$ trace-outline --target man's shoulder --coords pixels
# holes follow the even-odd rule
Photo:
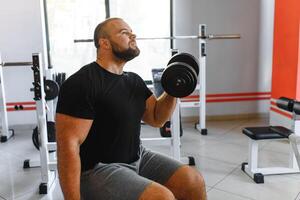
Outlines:
[[[78,71],[71,75],[71,77],[74,76],[78,76],[80,77],[86,75],[93,75],[96,68],[97,68],[97,64],[96,62],[92,62],[80,68]]]
[[[95,75],[95,71],[94,73],[95,67],[95,62],[93,62],[86,65],[81,68],[76,72],[71,75],[63,84],[64,85],[72,85],[70,86],[79,85],[83,85],[87,84],[91,80],[93,75]]]
[[[133,79],[137,79],[141,80],[142,79],[141,76],[134,72],[128,71],[129,72],[125,72],[127,76]]]

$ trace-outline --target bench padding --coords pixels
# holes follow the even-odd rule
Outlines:
[[[273,139],[278,139],[287,138],[292,132],[288,129],[284,127],[280,126],[268,126],[264,127],[248,127],[244,128],[242,132],[249,137],[254,140],[258,140]]]

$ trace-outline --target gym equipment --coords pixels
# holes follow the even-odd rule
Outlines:
[[[0,65],[4,66],[2,67],[18,66],[32,66],[32,62],[5,62],[1,63],[0,61]]]
[[[153,80],[154,92],[155,96],[158,97],[164,92],[164,89],[162,88],[161,79],[164,69],[165,68],[155,68],[157,69],[152,69],[152,76]],[[168,121],[159,129],[160,131],[160,135],[163,137],[171,137],[171,123],[172,122]],[[184,135],[183,134],[181,120],[180,121],[180,136]]]
[[[299,136],[295,134],[295,126],[293,131],[282,126],[267,126],[265,127],[247,127],[243,129],[243,133],[250,138],[249,139],[248,162],[242,163],[241,169],[257,183],[264,183],[264,175],[282,174],[299,173],[300,159],[299,153],[297,147],[297,142],[300,142]],[[292,147],[293,151],[290,151],[289,167],[268,167],[262,168],[258,167],[258,146],[260,140],[268,140],[271,139],[289,139],[290,143]],[[294,100],[284,97],[280,97],[276,102],[276,106],[286,111],[294,112],[294,121],[300,121],[296,118],[296,114],[300,114],[300,103],[296,103]],[[296,164],[295,159],[295,154],[297,159],[298,165]]]
[[[205,39],[209,40],[220,39],[236,39],[241,38],[241,35],[239,34],[210,34],[206,35],[202,35],[186,36],[175,36],[157,37],[137,37],[136,40],[172,40],[189,39]],[[94,40],[92,39],[74,39],[74,43],[81,43],[90,42],[94,42]]]
[[[60,88],[62,84],[66,79],[66,73],[62,72],[58,73],[56,73],[54,78],[55,82],[59,85]]]
[[[39,186],[39,194],[47,194],[51,187],[55,185],[55,181],[57,174],[56,170],[57,164],[55,152],[56,148],[56,143],[52,141],[56,139],[53,136],[55,132],[54,125],[54,114],[53,99],[46,102],[46,93],[44,81],[46,82],[43,72],[44,72],[43,67],[41,54],[32,54],[32,66],[34,82],[33,81],[34,89],[33,87],[34,95],[34,99],[36,102],[37,119],[38,123],[38,128],[33,133],[33,140],[34,144],[38,147],[40,154],[40,161],[25,160],[23,164],[23,168],[37,167],[41,168],[41,175],[42,180]],[[49,72],[48,77],[53,76]],[[48,135],[48,128],[50,133]],[[46,107],[48,108],[46,112]],[[46,73],[48,72],[46,69]]]
[[[1,136],[0,140],[1,142],[5,142],[13,135],[12,132],[9,131],[8,124],[7,111],[6,102],[5,91],[3,81],[3,73],[2,66],[4,65],[0,65],[0,106],[1,124],[1,128],[0,132]],[[1,54],[0,56],[0,64],[1,62]]]
[[[171,137],[167,138],[166,137],[158,138],[143,138],[141,139],[142,143],[143,144],[155,146],[155,145],[159,145],[159,146],[163,145],[170,146],[171,148],[173,158],[182,162],[191,165],[189,166],[193,166],[195,165],[195,161],[194,157],[190,156],[186,157],[181,157],[180,148],[180,121],[180,105],[177,103],[171,118]]]
[[[47,134],[48,142],[56,142],[55,133],[56,133],[55,128],[55,122],[48,121],[47,124]],[[40,133],[38,127],[38,125],[33,131],[32,135],[32,139],[33,143],[37,150],[39,150],[40,146]],[[49,151],[50,153],[54,151]]]
[[[186,53],[178,53],[173,56],[168,63],[167,67],[164,71],[161,77],[161,83],[164,90],[170,95],[174,97],[178,97],[179,98],[187,96],[192,93],[195,89],[197,84],[197,79],[199,72],[199,65],[197,59],[190,54]]]
[[[198,35],[188,36],[180,36],[164,37],[160,37],[138,38],[135,39],[139,40],[155,40],[159,39],[166,40],[177,40],[194,39],[198,40],[199,44],[198,49],[199,47],[199,61],[200,69],[199,84],[200,82],[199,95],[200,102],[199,109],[199,124],[196,124],[196,129],[203,135],[207,135],[206,122],[206,67],[206,44],[207,40],[231,39],[238,39],[242,38],[240,34],[207,34],[206,31],[207,28],[205,24],[200,24],[199,27],[199,33]],[[75,39],[74,42],[75,43],[89,42],[93,42],[93,39]]]
[[[277,107],[290,112],[293,112],[294,104],[294,100],[284,97],[279,97],[281,98],[277,99],[276,104]]]
[[[44,84],[45,96],[46,94],[45,98],[47,101],[55,99],[58,96],[59,92],[59,86],[57,82],[52,80],[46,80],[45,79]]]
[[[29,66],[33,63],[31,62],[2,62],[1,58],[1,54],[0,56],[0,109],[1,123],[0,138],[0,142],[5,142],[9,139],[14,135],[14,131],[13,129],[9,129],[8,124],[7,110],[6,101],[5,91],[3,79],[3,67],[18,66]],[[22,106],[18,106],[14,108],[17,110],[22,109],[24,108]]]
[[[171,147],[171,151],[173,155],[174,158],[192,166],[196,165],[195,164],[195,160],[194,157],[190,156],[186,157],[181,157],[180,154],[180,137],[183,133],[181,124],[180,115],[180,106],[178,102],[173,113],[170,121],[166,122],[162,128],[160,128],[160,133],[163,138],[159,137],[160,138],[143,138],[141,139],[143,144],[146,144],[154,146],[155,145],[165,145]],[[154,86],[154,93],[156,97],[158,97],[163,93],[163,89],[161,83],[161,77],[164,70],[165,69],[161,68],[159,69],[152,69],[153,82]],[[178,54],[177,50],[172,50],[172,54]]]

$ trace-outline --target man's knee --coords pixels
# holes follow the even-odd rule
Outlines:
[[[184,179],[184,185],[185,183],[187,190],[188,188],[188,192],[192,193],[197,192],[203,192],[203,189],[205,192],[205,182],[203,176],[196,170],[195,169],[188,166],[187,166],[183,172],[183,173],[187,174],[186,175]]]
[[[206,199],[206,192],[205,183],[203,178],[201,174],[196,170],[195,169],[188,166],[183,166],[176,171],[166,184],[166,187],[168,187],[178,199],[192,199],[190,200],[197,199]]]
[[[158,200],[156,199],[165,200],[175,200],[175,197],[171,191],[167,188],[162,185],[158,184],[159,183],[152,182],[151,184],[147,186],[143,193],[141,195],[139,199],[140,200]]]

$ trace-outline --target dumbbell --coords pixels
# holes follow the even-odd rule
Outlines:
[[[161,83],[163,88],[166,93],[174,97],[178,97],[179,98],[184,97],[189,95],[195,90],[197,83],[197,79],[199,72],[199,64],[196,58],[190,54],[186,53],[178,53],[171,57],[171,58],[168,63],[167,67],[164,71],[161,78]]]

